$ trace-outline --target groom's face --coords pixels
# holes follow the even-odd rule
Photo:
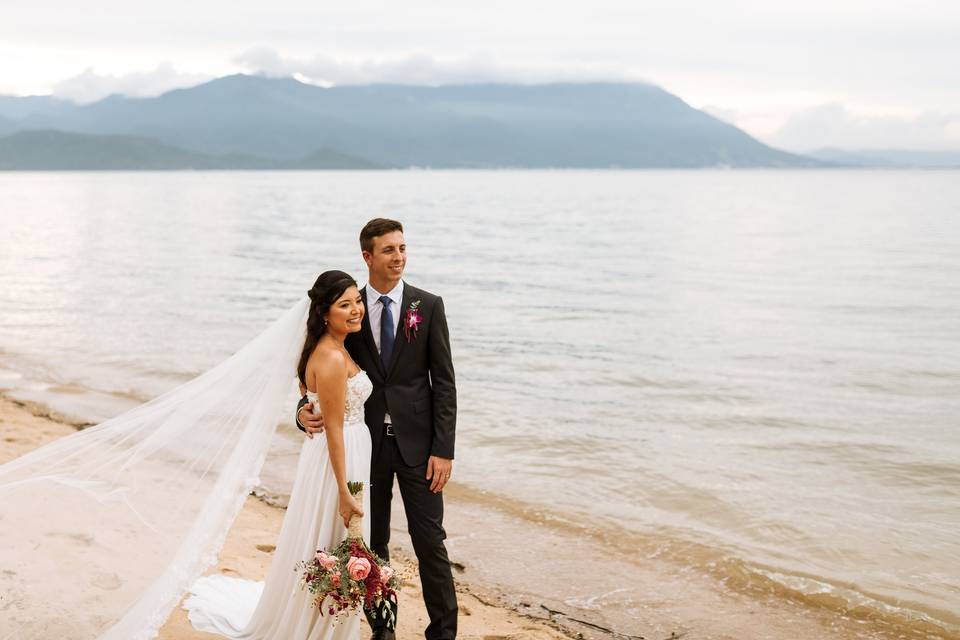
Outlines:
[[[401,279],[407,260],[405,240],[402,231],[393,231],[386,234],[373,238],[373,252],[363,251],[363,257],[368,267],[371,282],[390,283],[395,284]]]

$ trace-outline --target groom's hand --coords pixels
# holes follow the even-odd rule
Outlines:
[[[299,411],[297,417],[301,426],[303,426],[307,436],[312,439],[315,434],[323,433],[324,429],[324,421],[322,415],[313,415],[313,404],[308,402]]]
[[[430,456],[428,460],[426,479],[431,480],[430,491],[436,493],[440,493],[449,480],[451,475],[453,460],[434,456]]]

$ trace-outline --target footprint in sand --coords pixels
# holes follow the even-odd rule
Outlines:
[[[94,539],[91,535],[85,534],[80,534],[56,531],[45,532],[45,536],[67,538],[80,543],[86,546],[92,546],[94,543]]]
[[[120,588],[123,583],[118,575],[111,573],[100,573],[92,580],[92,584],[97,587],[104,590],[115,590]]]

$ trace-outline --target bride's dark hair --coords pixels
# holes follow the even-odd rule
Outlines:
[[[316,347],[320,339],[326,331],[326,323],[323,317],[327,313],[334,302],[341,297],[346,290],[352,286],[357,286],[356,281],[347,273],[335,270],[326,271],[319,275],[311,289],[307,292],[311,302],[307,323],[306,337],[298,368],[298,376],[301,382],[306,386],[305,375],[306,366],[310,356]]]

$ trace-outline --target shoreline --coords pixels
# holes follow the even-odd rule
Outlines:
[[[446,517],[447,539],[461,606],[461,638],[544,640],[597,640],[602,639],[667,640],[680,637],[740,640],[744,637],[787,640],[815,636],[824,640],[884,640],[891,638],[953,639],[959,637],[928,625],[906,629],[858,609],[837,610],[827,602],[811,602],[725,589],[710,578],[655,554],[593,539],[582,532],[554,528],[471,498],[470,489],[456,488],[450,492]],[[221,572],[260,580],[267,570],[285,511],[267,496],[250,494],[232,526],[216,566],[207,573]],[[87,422],[72,420],[34,400],[20,398],[0,390],[0,464],[91,425]],[[397,637],[403,640],[421,638],[427,619],[416,579],[401,591],[401,617]],[[400,500],[393,501],[391,552],[399,569],[413,575],[415,565]],[[194,630],[178,604],[158,636],[164,640],[216,638]],[[600,581],[584,575],[583,554],[608,570]]]

